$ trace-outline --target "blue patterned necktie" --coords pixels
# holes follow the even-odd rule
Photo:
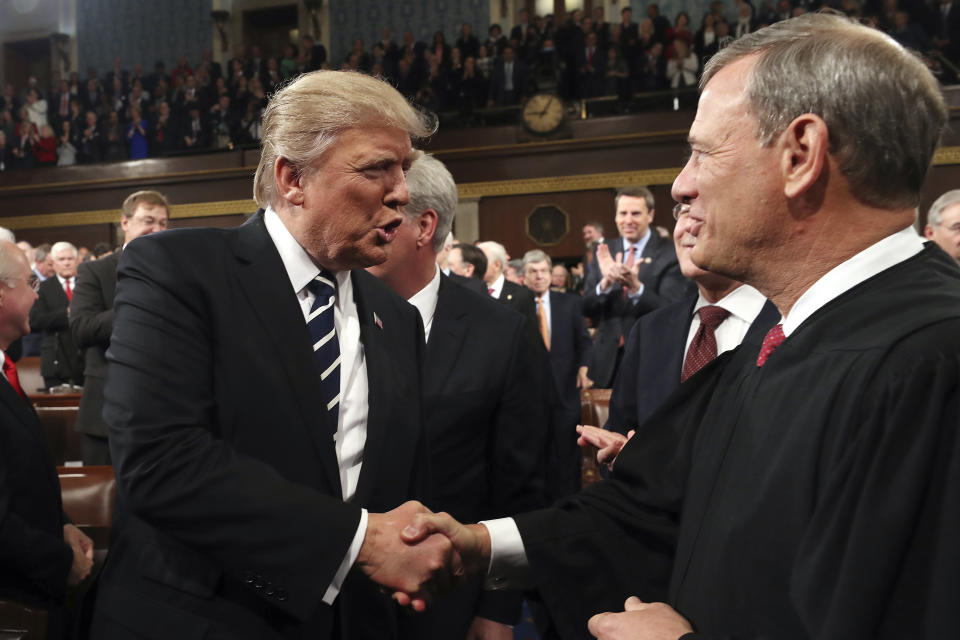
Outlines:
[[[340,397],[340,366],[341,358],[334,320],[334,310],[336,291],[336,282],[334,276],[326,270],[322,270],[306,287],[316,297],[307,318],[307,326],[311,335],[315,360],[321,374],[321,399],[327,410],[328,423],[333,434],[337,432]]]

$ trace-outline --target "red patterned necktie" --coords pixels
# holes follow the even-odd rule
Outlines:
[[[491,296],[493,296],[495,289],[492,287],[488,287],[488,294]]]
[[[769,357],[779,345],[783,342],[785,338],[781,324],[777,324],[769,330],[764,339],[756,363],[758,367],[763,367]]]
[[[72,301],[72,289],[70,285],[70,279],[68,278],[66,279],[65,280],[65,293],[68,299],[68,301]]]
[[[682,369],[681,382],[685,381],[718,356],[718,348],[715,333],[716,328],[730,315],[729,311],[721,307],[711,305],[702,307],[698,311],[700,318],[700,325],[689,347]]]
[[[20,397],[27,401],[27,398],[20,384],[15,364],[9,357],[4,357],[2,370],[7,380]]]

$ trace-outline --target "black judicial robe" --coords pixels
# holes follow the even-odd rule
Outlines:
[[[758,368],[754,363],[761,343],[757,338],[720,357],[674,393],[621,452],[610,480],[600,482],[557,506],[517,517],[536,585],[566,638],[588,638],[586,619],[599,611],[621,611],[627,595],[668,602],[690,621],[696,631],[689,638],[865,639],[957,637],[960,632],[960,402],[960,269],[937,248],[929,244],[922,252],[858,285],[814,313]]]

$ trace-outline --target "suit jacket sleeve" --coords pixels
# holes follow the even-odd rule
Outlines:
[[[69,328],[67,308],[56,308],[50,299],[50,287],[49,280],[41,284],[40,294],[30,311],[30,320],[31,330],[35,332],[44,331],[57,331]],[[53,281],[58,283],[57,279],[53,277]]]
[[[35,528],[18,515],[11,512],[12,493],[8,485],[6,468],[0,464],[0,570],[22,576],[27,592],[34,593],[41,602],[62,601],[66,592],[66,580],[73,561],[72,551],[62,538]]]
[[[258,593],[258,597],[303,621],[318,607],[357,530],[361,508],[284,477],[274,467],[243,453],[225,440],[233,425],[219,423],[217,401],[225,396],[223,377],[241,384],[244,378],[216,370],[213,329],[223,314],[237,312],[230,299],[217,300],[215,287],[179,254],[203,250],[196,245],[170,246],[148,235],[131,244],[121,257],[115,306],[116,320],[110,348],[104,408],[119,493],[128,512],[202,555],[238,581],[255,572],[289,594],[282,602]],[[249,385],[257,385],[255,370],[250,372]],[[265,433],[276,426],[262,424]],[[243,394],[245,388],[236,388],[232,393]]]
[[[101,281],[90,263],[80,264],[74,294],[70,304],[70,317],[69,322],[76,346],[80,349],[97,346],[105,348],[109,345],[110,335],[113,329],[114,313],[112,305],[107,306]]]
[[[571,315],[574,323],[574,337],[576,345],[576,357],[578,367],[589,366],[593,355],[593,342],[590,336],[582,309],[582,300],[578,297],[575,298]]]

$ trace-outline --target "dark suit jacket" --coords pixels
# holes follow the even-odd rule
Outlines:
[[[32,332],[43,334],[41,350],[41,373],[44,378],[72,379],[75,384],[83,384],[83,366],[80,353],[75,344],[69,328],[67,311],[69,302],[57,276],[52,276],[40,284],[37,299],[30,311],[30,323]]]
[[[604,428],[624,434],[642,424],[680,384],[686,341],[697,297],[694,296],[655,311],[640,318],[631,330],[626,342],[619,376],[611,394],[609,419]],[[744,342],[761,341],[767,332],[781,317],[773,303],[768,300],[745,335]]]
[[[114,301],[117,279],[117,267],[121,253],[117,251],[101,259],[79,265],[75,289],[70,306],[71,311],[69,322],[74,341],[77,347],[84,352],[85,362],[84,374],[85,380],[84,392],[80,402],[76,425],[77,431],[104,437],[108,434],[102,417],[103,397],[103,386],[107,371],[106,350],[109,345],[114,321]]]
[[[426,350],[423,386],[424,419],[429,445],[432,479],[433,508],[447,511],[463,523],[500,517],[545,504],[543,471],[548,424],[547,406],[530,400],[539,393],[535,358],[522,316],[482,294],[475,293],[442,275],[437,306]],[[486,592],[466,617],[439,609],[448,620],[432,629],[432,637],[464,637],[474,614],[509,624],[518,622],[521,598],[519,594],[505,596],[503,592]],[[479,584],[466,586],[477,596]]]
[[[46,607],[63,602],[66,591],[66,580],[73,561],[72,550],[63,540],[63,517],[59,482],[53,461],[43,438],[42,428],[34,411],[13,389],[5,379],[0,378],[0,598]]]
[[[532,291],[523,286],[505,279],[498,300],[503,304],[513,309],[523,315],[529,326],[535,331],[538,338],[539,338],[537,317],[535,307],[535,300]]]
[[[309,332],[280,257],[259,214],[239,228],[178,230],[138,238],[125,249],[119,263],[115,326],[110,345],[104,411],[119,491],[109,558],[102,573],[93,625],[93,632],[126,627],[146,638],[192,637],[206,629],[214,638],[331,638],[335,610],[321,601],[357,530],[362,506],[379,513],[421,495],[427,473],[420,412],[420,364],[424,331],[417,312],[364,270],[351,273],[368,375],[369,411],[362,467],[354,499],[344,503],[334,444],[325,411],[316,402],[321,376],[313,357]],[[335,601],[342,638],[393,638],[396,632],[395,604],[354,568]]]
[[[526,89],[528,73],[525,64],[517,57],[513,62],[512,80],[513,86],[513,102],[508,102],[505,87],[506,79],[505,64],[503,58],[498,58],[494,64],[491,74],[490,83],[490,99],[494,101],[496,105],[500,106],[519,102],[522,97],[526,95]]]
[[[593,261],[588,265],[585,280],[583,309],[586,316],[591,318],[597,328],[594,355],[589,374],[597,388],[610,388],[614,382],[613,378],[619,338],[627,334],[637,318],[653,310],[679,300],[695,291],[695,285],[684,277],[680,270],[672,241],[661,237],[653,229],[640,259],[644,262],[639,268],[639,278],[645,289],[636,302],[629,299],[624,300],[620,289],[616,287],[609,293],[597,295],[596,288],[602,278],[595,252]],[[607,241],[612,256],[623,252],[623,239],[618,238]]]
[[[579,391],[576,387],[578,369],[582,366],[588,366],[592,357],[593,347],[582,311],[582,298],[575,294],[550,291],[551,332],[550,359],[554,377],[561,402],[578,423],[580,414],[580,404]]]

